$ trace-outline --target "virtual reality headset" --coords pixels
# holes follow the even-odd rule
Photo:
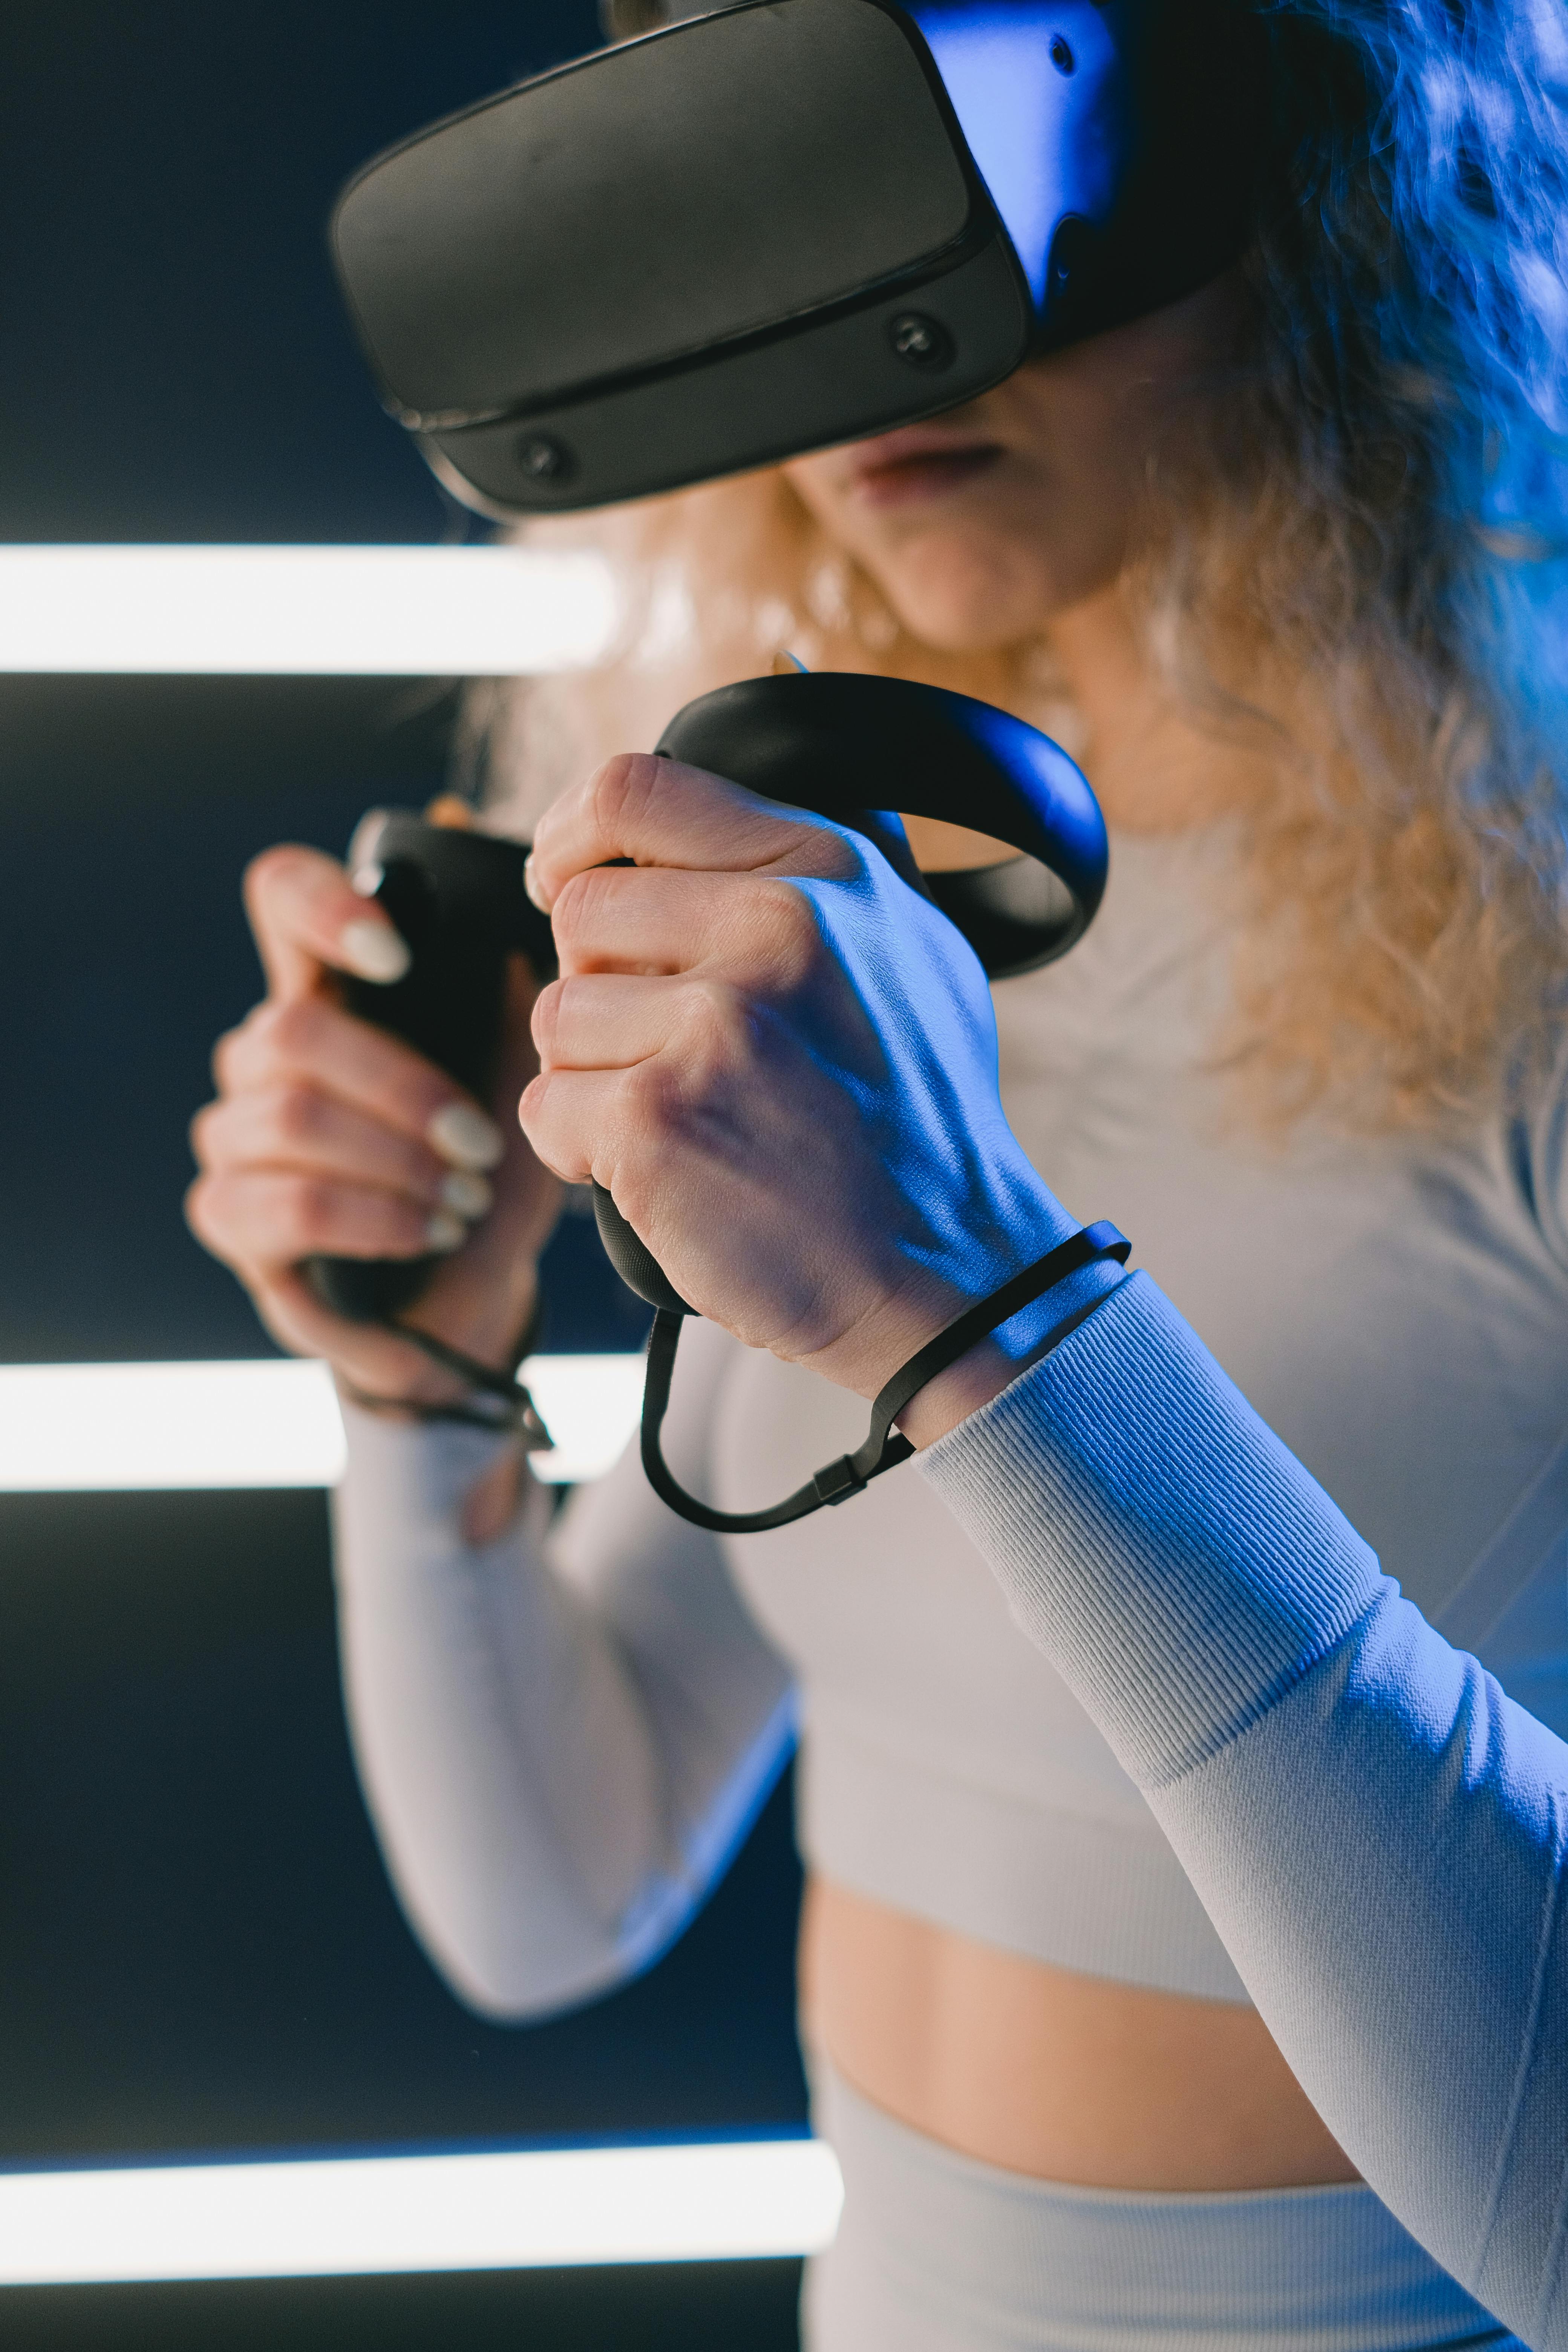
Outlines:
[[[679,20],[506,91],[417,133],[363,168],[338,200],[331,236],[341,284],[385,402],[456,496],[497,518],[587,508],[660,492],[889,430],[975,398],[1036,352],[1049,352],[1171,303],[1218,274],[1240,253],[1251,224],[1264,93],[1261,26],[1243,0],[944,0],[903,9],[889,0],[749,0]]]

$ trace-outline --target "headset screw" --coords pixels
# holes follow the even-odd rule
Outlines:
[[[897,315],[889,323],[888,332],[895,353],[910,365],[927,370],[942,370],[951,363],[954,354],[952,337],[942,324],[927,315],[913,311]]]
[[[1075,71],[1076,62],[1073,51],[1066,38],[1058,33],[1053,37],[1049,47],[1049,55],[1052,62],[1059,72],[1065,76],[1069,76]]]
[[[545,436],[529,436],[518,444],[517,459],[521,470],[531,482],[544,486],[563,483],[570,478],[574,469],[574,461],[563,445]]]

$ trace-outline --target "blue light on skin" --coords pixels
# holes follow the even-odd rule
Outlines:
[[[1099,223],[1108,215],[1123,163],[1126,110],[1117,57],[1102,10],[1090,0],[992,0],[992,5],[917,5],[910,10],[934,57],[972,152],[1015,244],[1037,307],[1044,307],[1047,264],[1056,226],[1068,213]]]

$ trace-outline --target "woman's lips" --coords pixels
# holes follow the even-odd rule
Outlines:
[[[915,427],[867,443],[855,455],[853,478],[855,491],[862,502],[880,509],[929,500],[956,490],[993,467],[1005,453],[996,442],[959,441]]]

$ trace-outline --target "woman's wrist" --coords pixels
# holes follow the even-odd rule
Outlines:
[[[539,1311],[538,1269],[531,1265],[506,1286],[504,1299],[475,1303],[478,1311],[457,1312],[444,1300],[433,1307],[424,1303],[402,1320],[496,1372],[509,1372],[526,1352]],[[397,1365],[373,1381],[351,1363],[338,1360],[331,1365],[339,1391],[352,1402],[373,1395],[378,1410],[397,1418],[400,1407],[413,1422],[426,1411],[461,1402],[472,1391],[458,1370],[445,1367],[422,1351],[416,1340],[401,1339],[395,1328],[376,1333],[388,1350],[397,1349]]]
[[[826,1376],[873,1401],[902,1372],[919,1373],[918,1357],[963,1317],[993,1299],[1004,1317],[988,1331],[982,1323],[966,1352],[939,1369],[894,1412],[895,1423],[918,1449],[930,1444],[994,1398],[1047,1351],[1120,1281],[1126,1245],[1111,1225],[1085,1231],[1025,1165],[1021,1181],[1015,1181],[995,1246],[968,1249],[952,1275],[927,1265],[913,1269],[822,1357],[805,1360]],[[1008,1287],[1026,1302],[1006,1315]]]
[[[923,1451],[1000,1394],[1044,1351],[1044,1333],[1039,1350],[1015,1357],[991,1337],[980,1342],[965,1356],[927,1382],[898,1417],[898,1425],[918,1451]]]
[[[919,1452],[932,1444],[997,1396],[1059,1344],[1124,1279],[1122,1265],[1112,1258],[1100,1258],[1082,1266],[1051,1288],[929,1381],[897,1415],[898,1425]]]

